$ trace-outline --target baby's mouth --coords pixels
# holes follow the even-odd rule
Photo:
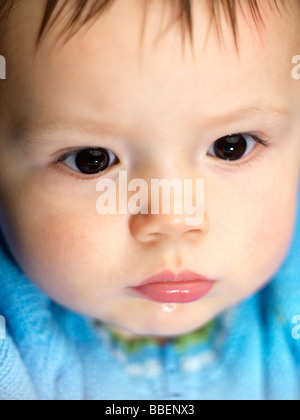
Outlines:
[[[211,291],[215,283],[215,280],[211,280],[199,274],[193,272],[187,271],[182,272],[176,275],[170,271],[164,271],[147,279],[139,285],[132,288],[140,297],[161,303],[191,303],[203,298]]]

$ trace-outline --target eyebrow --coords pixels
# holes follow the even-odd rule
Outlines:
[[[94,135],[111,135],[113,130],[116,131],[116,129],[118,122],[110,122],[102,119],[97,121],[93,120],[78,120],[66,120],[34,121],[34,124],[21,125],[16,129],[14,137],[20,141],[31,142],[34,137],[42,133],[49,134],[61,131],[80,131]],[[269,119],[288,117],[288,109],[284,106],[275,106],[271,103],[270,105],[264,106],[245,107],[230,112],[223,115],[215,116],[207,119],[210,125],[224,125],[232,122],[245,120],[246,119],[256,119],[265,117]],[[121,127],[118,127],[119,132]]]
[[[236,110],[230,112],[224,115],[216,116],[212,118],[212,123],[222,125],[232,122],[237,121],[241,121],[247,119],[254,119],[261,118],[265,117],[270,119],[274,118],[284,117],[288,117],[288,109],[284,106],[276,106],[272,104],[265,104],[267,105],[240,108]]]
[[[31,143],[34,138],[38,137],[42,134],[48,134],[61,132],[66,131],[80,131],[84,133],[89,133],[93,135],[106,134],[111,133],[116,124],[102,119],[97,121],[93,120],[78,119],[74,120],[42,120],[40,121],[36,120],[32,123],[22,123],[18,124],[14,130],[14,134],[13,136],[16,141],[25,142]],[[43,138],[39,139],[39,140],[43,141]]]

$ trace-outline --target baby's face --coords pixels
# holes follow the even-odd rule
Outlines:
[[[1,129],[0,160],[1,227],[15,258],[28,277],[53,299],[66,307],[133,333],[160,336],[172,336],[193,330],[261,288],[270,280],[285,258],[293,232],[299,172],[300,140],[297,119],[297,99],[300,95],[300,82],[292,79],[292,57],[300,53],[300,36],[296,11],[281,16],[266,9],[262,11],[266,25],[260,37],[247,12],[248,26],[241,17],[239,56],[236,52],[230,28],[223,26],[224,46],[219,45],[212,29],[204,48],[209,15],[204,3],[197,2],[194,12],[194,60],[187,36],[182,56],[180,28],[176,24],[153,46],[158,33],[170,20],[169,10],[156,1],[148,10],[144,41],[140,47],[140,29],[143,15],[139,0],[116,1],[110,11],[92,25],[84,27],[62,48],[53,41],[65,22],[53,28],[34,56],[33,47],[44,10],[44,1],[24,2],[12,12],[1,54],[7,59],[7,81],[1,81],[0,124]],[[185,215],[124,214],[100,215],[95,208],[100,194],[96,187],[99,179],[111,179],[118,185],[119,171],[127,171],[128,180],[144,179],[150,187],[151,179],[205,179],[205,212],[203,224],[187,226]],[[139,296],[133,289],[147,278],[164,270],[180,272],[188,269],[215,281],[213,288],[204,298],[188,303],[164,303]],[[112,161],[102,172],[91,175],[82,172],[89,164],[90,151],[69,154],[87,148],[101,148],[111,152]],[[230,161],[225,159],[230,139],[217,140],[236,133],[251,133],[247,138],[240,136]],[[255,136],[268,142],[268,147],[254,141]]]

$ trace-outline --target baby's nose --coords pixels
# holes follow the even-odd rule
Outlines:
[[[136,215],[132,215],[130,221],[129,226],[132,236],[137,240],[144,243],[156,241],[167,237],[176,238],[174,237],[180,238],[187,235],[195,235],[193,236],[201,235],[208,232],[209,228],[209,223],[205,213],[203,221],[197,224],[190,224],[186,214],[181,215],[173,214],[140,214]]]

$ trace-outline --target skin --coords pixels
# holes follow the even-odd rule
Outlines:
[[[47,36],[35,56],[33,47],[44,10],[44,2],[31,0],[20,4],[10,15],[1,51],[8,63],[8,79],[0,82],[0,193],[1,197],[0,226],[18,264],[36,285],[54,300],[66,307],[108,323],[124,334],[171,337],[199,328],[222,312],[248,297],[263,287],[280,267],[288,251],[294,226],[300,163],[299,128],[297,119],[300,82],[291,78],[291,58],[299,52],[300,40],[296,2],[291,2],[292,12],[279,15],[266,7],[261,10],[266,24],[260,36],[246,9],[247,25],[239,12],[240,30],[239,55],[236,51],[230,29],[223,23],[223,45],[218,44],[215,32],[211,32],[205,44],[209,14],[204,2],[196,2],[194,13],[194,57],[188,38],[184,43],[185,51],[182,55],[180,27],[175,25],[153,46],[162,22],[169,23],[170,9],[163,11],[161,0],[154,1],[147,13],[147,23],[142,49],[139,43],[142,14],[139,0],[117,1],[107,14],[81,30],[63,47],[55,44],[55,37],[65,24],[64,17]],[[150,184],[152,178],[205,179],[205,217],[202,225],[186,226],[185,215],[100,215],[96,212],[97,182],[104,177],[117,181],[120,169],[128,172],[128,179],[143,178]],[[177,273],[187,269],[217,281],[213,289],[203,300],[186,304],[162,304],[138,297],[129,288],[166,269]],[[67,151],[93,146],[105,148],[114,152],[121,162],[103,173],[89,178],[53,160]],[[239,132],[252,132],[270,141],[268,149],[258,143],[250,154],[237,162],[228,162],[206,154],[212,144],[221,137]],[[244,110],[259,107],[261,111],[244,114]],[[280,112],[265,110],[271,106]]]

